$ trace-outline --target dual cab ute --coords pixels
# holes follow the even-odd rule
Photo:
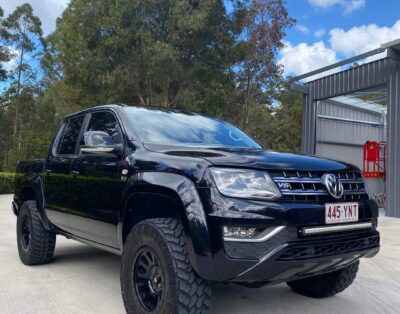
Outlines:
[[[359,169],[354,166],[336,161],[301,155],[278,153],[266,150],[237,128],[217,119],[194,113],[156,108],[109,105],[92,108],[65,117],[45,159],[20,162],[17,167],[19,179],[16,185],[13,207],[17,220],[17,235],[19,255],[24,264],[33,265],[51,262],[58,234],[122,256],[121,269],[121,288],[124,303],[127,313],[206,313],[210,310],[211,282],[232,282],[252,287],[285,282],[295,291],[306,296],[320,298],[336,294],[349,287],[355,278],[361,258],[374,256],[379,251],[379,234],[377,230],[378,207],[369,197]]]

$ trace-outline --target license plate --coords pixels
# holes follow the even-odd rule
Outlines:
[[[358,221],[359,217],[359,204],[355,202],[350,203],[329,203],[325,204],[325,220],[326,224],[342,223]]]

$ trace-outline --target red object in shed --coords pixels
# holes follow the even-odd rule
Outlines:
[[[386,142],[367,141],[364,145],[363,150],[363,176],[367,178],[385,178],[386,174]]]

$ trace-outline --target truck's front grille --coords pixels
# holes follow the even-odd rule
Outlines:
[[[326,202],[334,200],[328,193],[322,183],[321,178],[325,172],[293,171],[270,171],[269,173],[279,188],[283,196],[282,200],[286,201],[307,202]],[[339,201],[357,201],[369,199],[368,197],[362,177],[360,172],[332,172],[338,176],[342,183],[344,188],[344,197]]]
[[[346,253],[356,251],[364,250],[377,247],[379,246],[379,236],[375,236],[369,238],[352,240],[350,241],[339,242],[331,244],[311,245],[298,246],[286,249],[278,258],[278,260],[283,260],[288,261],[319,257]]]

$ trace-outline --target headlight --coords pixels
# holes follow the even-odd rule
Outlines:
[[[224,168],[210,168],[211,173],[218,189],[222,195],[243,198],[258,198],[272,200],[281,196],[280,192],[271,178],[263,171],[242,169]]]

